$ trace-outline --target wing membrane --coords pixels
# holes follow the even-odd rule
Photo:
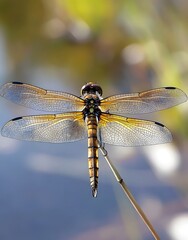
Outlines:
[[[34,141],[47,142],[56,143],[71,142],[83,139],[87,137],[87,130],[84,123],[83,116],[82,112],[72,112],[70,113],[45,115],[31,116],[16,118],[6,123],[1,132],[3,136],[17,139],[21,140]]]
[[[52,112],[77,111],[82,110],[84,105],[84,101],[80,98],[71,94],[55,91],[50,91],[40,88],[28,84],[24,84],[19,82],[11,82],[13,83],[8,83],[4,85],[0,88],[0,95],[9,100],[15,103],[38,110],[50,111]]]
[[[169,142],[172,141],[172,137],[170,131],[163,125],[159,123],[150,121],[142,120],[131,118],[127,118],[111,114],[102,114],[100,118],[99,125],[99,133],[101,137],[102,142],[115,145],[126,146],[134,146],[151,145]]]
[[[148,113],[166,109],[184,102],[187,101],[187,97],[185,93],[181,90],[177,88],[169,87],[165,87],[167,88],[160,88],[142,92],[141,93],[125,94],[111,96],[101,100],[101,104],[100,106],[102,111],[104,112],[109,111],[110,113],[123,114],[137,114]]]

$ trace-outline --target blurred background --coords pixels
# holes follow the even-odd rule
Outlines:
[[[148,1],[124,0],[95,0],[91,1],[83,0],[30,0],[26,1],[0,0],[0,85],[10,81],[19,81],[52,90],[58,90],[80,95],[80,89],[85,83],[92,81],[101,85],[105,96],[114,94],[136,92],[164,86],[173,86],[178,87],[188,93],[188,0],[154,0]],[[99,193],[97,199],[92,198],[89,182],[87,163],[87,141],[65,144],[53,144],[25,142],[0,137],[0,240],[7,240],[95,240],[148,240],[153,239],[150,233],[121,191],[104,159],[100,155]],[[112,160],[127,184],[136,199],[152,223],[162,240],[188,240],[188,135],[188,105],[185,103],[180,106],[153,114],[142,115],[137,117],[158,121],[166,125],[172,132],[174,139],[174,143],[140,148],[129,148],[106,146]],[[41,114],[39,112],[16,105],[1,98],[0,105],[0,128],[11,118],[32,114]]]

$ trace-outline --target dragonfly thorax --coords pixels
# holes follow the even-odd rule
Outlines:
[[[87,116],[93,114],[91,115],[96,115],[98,117],[100,116],[101,112],[100,108],[99,110],[100,101],[99,97],[95,94],[87,94],[89,95],[85,96],[85,107],[83,111],[84,115]]]

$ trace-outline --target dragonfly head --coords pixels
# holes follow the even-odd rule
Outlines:
[[[101,97],[102,95],[102,88],[97,84],[90,82],[86,84],[81,88],[81,95],[90,94],[94,94],[98,93]]]

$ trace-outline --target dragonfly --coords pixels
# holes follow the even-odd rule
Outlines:
[[[13,82],[7,83],[0,88],[0,95],[5,98],[13,102],[36,110],[40,110],[52,112],[51,114],[28,116],[18,117],[11,120],[5,124],[1,131],[2,136],[21,140],[58,143],[72,142],[84,139],[88,139],[88,165],[91,189],[93,197],[97,196],[99,170],[98,150],[101,143],[123,146],[140,146],[166,143],[172,141],[172,136],[169,130],[162,124],[157,122],[134,118],[126,117],[129,114],[140,114],[149,113],[169,108],[187,101],[187,95],[180,89],[173,87],[166,87],[154,89],[137,93],[114,95],[102,99],[103,90],[98,84],[90,82],[84,85],[81,89],[81,96],[79,97],[69,93],[64,92],[47,90],[31,85],[19,82]]]

